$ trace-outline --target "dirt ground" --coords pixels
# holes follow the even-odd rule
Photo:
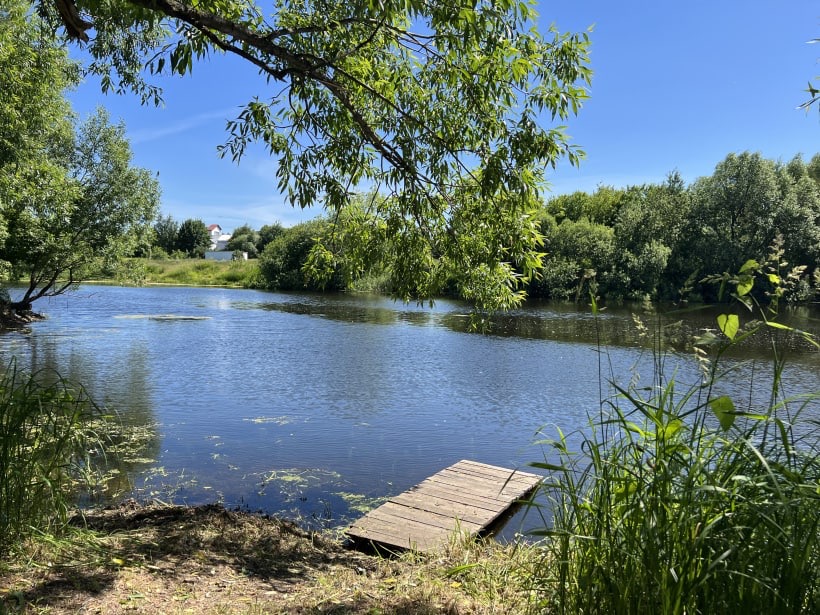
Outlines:
[[[534,549],[499,545],[491,540],[474,543],[457,539],[439,555],[425,557],[409,554],[394,557],[366,554],[349,548],[335,537],[307,532],[288,521],[228,510],[218,505],[187,507],[130,503],[83,517],[88,530],[79,530],[74,538],[48,542],[38,541],[14,560],[0,565],[0,613],[66,613],[225,614],[232,613],[481,614],[521,613],[527,609],[527,594],[521,588]]]

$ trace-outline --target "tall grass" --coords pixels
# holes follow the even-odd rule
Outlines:
[[[0,377],[0,555],[6,554],[12,546],[33,531],[54,531],[64,526],[79,480],[87,484],[91,467],[90,456],[101,451],[100,442],[92,426],[101,413],[82,389],[76,389],[55,375],[28,375],[19,370],[13,361]]]
[[[257,262],[241,260],[231,261],[216,261],[196,259],[185,259],[183,260],[156,260],[146,261],[144,283],[177,284],[181,285],[238,287],[253,288],[259,286],[259,271]]]
[[[763,396],[770,400],[764,411],[752,406],[751,395],[742,404],[716,392],[724,351],[750,335],[785,329],[760,311],[761,320],[742,329],[737,316],[725,315],[717,321],[721,335],[708,334],[701,342],[709,342],[710,356],[702,355],[704,381],[684,388],[656,362],[653,386],[649,390],[613,385],[614,397],[604,401],[578,449],[561,432],[542,443],[548,448],[544,461],[532,464],[552,473],[541,489],[547,501],[543,536],[544,562],[530,578],[537,610],[552,613],[820,613],[820,439],[817,422],[803,416],[816,394],[784,400],[780,387],[783,362],[773,347],[773,381]],[[734,280],[736,296],[751,305],[749,280]]]

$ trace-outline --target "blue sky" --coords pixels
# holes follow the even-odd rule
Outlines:
[[[820,36],[820,4],[813,0],[714,0],[706,2],[569,0],[537,3],[542,31],[554,23],[561,31],[581,31],[593,25],[591,63],[594,74],[590,97],[578,116],[568,122],[568,133],[588,154],[580,169],[564,164],[548,176],[553,194],[594,189],[600,184],[618,187],[662,180],[676,168],[687,182],[708,174],[729,152],[758,151],[768,158],[786,160],[801,152],[807,159],[820,150],[820,112],[795,109],[806,99],[807,82],[820,73],[820,45],[806,43]],[[268,88],[253,68],[240,61],[220,56],[195,66],[192,77],[161,79],[165,101],[163,108],[142,107],[134,96],[101,95],[98,83],[86,82],[70,95],[76,111],[83,117],[102,104],[115,120],[125,121],[137,165],[156,171],[163,189],[162,212],[181,221],[192,216],[229,231],[245,222],[256,228],[277,221],[289,226],[320,213],[319,209],[303,211],[290,208],[276,189],[275,163],[255,147],[239,165],[217,157],[216,147],[226,139],[225,125],[252,96],[266,97]]]

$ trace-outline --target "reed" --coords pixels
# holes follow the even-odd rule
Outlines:
[[[79,483],[88,484],[92,470],[91,457],[102,452],[101,442],[92,426],[101,413],[83,390],[74,387],[54,374],[23,374],[13,361],[0,377],[0,555],[7,553],[10,548],[32,532],[56,532],[66,524],[69,509],[74,501]]]
[[[820,436],[817,422],[803,416],[818,395],[784,398],[780,383],[784,362],[773,346],[773,382],[750,382],[749,387],[770,386],[762,395],[770,400],[763,410],[752,406],[751,393],[743,403],[715,392],[722,375],[722,358],[726,350],[747,336],[786,329],[760,310],[759,319],[743,329],[736,316],[725,315],[718,319],[719,334],[700,338],[710,349],[699,356],[705,369],[703,382],[682,387],[673,374],[667,375],[660,359],[649,390],[613,385],[613,396],[603,402],[577,447],[562,432],[541,442],[545,449],[544,461],[531,464],[551,472],[542,488],[543,540],[544,562],[529,579],[536,611],[554,613],[813,613],[820,612]],[[743,303],[760,308],[749,296],[751,285],[742,273],[732,283]]]

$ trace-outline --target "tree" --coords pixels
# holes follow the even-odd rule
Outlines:
[[[756,153],[745,152],[740,154],[730,154],[716,166],[714,174],[696,181],[691,188],[692,210],[687,231],[686,257],[692,264],[691,270],[699,269],[703,275],[739,270],[746,260],[753,258],[762,263],[776,234],[775,215],[781,196],[775,164]]]
[[[260,240],[260,234],[246,224],[235,229],[230,239],[227,243],[226,249],[233,252],[237,251],[247,253],[249,258],[256,258],[258,254],[257,246]]]
[[[6,1],[0,11],[0,90],[4,95],[0,103],[0,226],[6,233],[0,248],[0,259],[13,279],[24,279],[23,297],[8,306],[14,311],[28,310],[38,298],[64,293],[101,264],[131,253],[140,242],[146,221],[153,217],[158,199],[158,185],[147,171],[132,167],[130,147],[124,135],[124,127],[112,125],[101,110],[77,127],[63,92],[78,82],[77,66],[68,60],[64,50],[36,16],[29,14],[27,2]]]
[[[188,254],[189,257],[202,258],[211,245],[211,238],[207,227],[201,219],[187,219],[180,225],[177,236],[176,249]]]
[[[258,255],[262,253],[267,245],[275,239],[285,231],[284,227],[278,222],[270,225],[263,225],[259,231],[259,239],[257,243],[257,249]]]
[[[615,236],[615,266],[611,283],[611,293],[636,298],[657,298],[661,295],[674,299],[686,279],[678,280],[672,272],[667,272],[670,256],[680,240],[682,228],[689,210],[689,198],[679,174],[671,173],[663,184],[634,187],[624,191],[624,199],[613,227]]]
[[[27,2],[9,0],[0,9],[0,142],[0,281],[11,275],[12,266],[5,249],[5,241],[8,237],[7,215],[14,204],[19,206],[27,201],[33,203],[49,192],[57,199],[67,198],[71,191],[65,168],[60,163],[71,143],[70,108],[63,95],[65,89],[77,83],[78,75],[76,68],[68,59],[64,50],[58,46],[36,17],[27,18]]]
[[[807,166],[807,173],[818,185],[820,188],[820,153],[816,153],[811,159]]]
[[[547,238],[548,255],[545,260],[541,279],[536,282],[537,291],[540,296],[564,299],[577,298],[587,290],[586,285],[591,284],[596,290],[599,283],[607,284],[613,270],[615,245],[613,229],[605,225],[591,222],[585,216],[577,221],[566,218],[556,226]]]
[[[305,266],[317,239],[327,233],[330,225],[327,220],[319,218],[296,225],[286,229],[266,247],[259,260],[259,269],[265,287],[272,290],[320,290],[325,289],[340,290],[343,286],[337,271],[326,284],[317,283],[305,274]]]
[[[586,217],[590,222],[612,226],[617,216],[625,195],[625,191],[606,186],[598,186],[595,192],[591,195],[581,191],[577,191],[568,195],[561,195],[551,198],[547,204],[547,211],[560,223],[566,218],[572,221],[576,222]]]
[[[332,220],[354,194],[374,187],[386,196],[378,211],[398,252],[407,256],[412,268],[396,268],[395,287],[403,299],[413,298],[402,290],[413,289],[429,297],[441,289],[434,282],[455,274],[465,288],[486,283],[502,292],[479,300],[489,308],[509,306],[524,297],[515,291],[540,262],[539,235],[526,223],[507,228],[500,221],[533,218],[546,169],[565,157],[575,165],[582,154],[569,143],[560,123],[579,111],[590,77],[587,34],[538,33],[534,4],[509,0],[430,2],[423,0],[368,0],[303,2],[282,0],[271,13],[249,0],[204,0],[193,4],[176,0],[76,0],[40,0],[40,7],[74,39],[87,42],[91,71],[102,76],[103,89],[134,90],[145,100],[158,100],[161,94],[144,79],[139,69],[183,75],[193,70],[195,61],[218,51],[236,55],[253,64],[275,91],[250,101],[229,125],[229,138],[220,151],[238,161],[251,141],[260,140],[277,160],[279,185],[295,206],[325,205]],[[453,222],[469,218],[471,229],[503,236],[504,250],[484,249],[497,238],[451,246],[460,239]],[[509,249],[526,252],[523,271],[508,266]],[[451,258],[464,256],[469,251],[470,268]]]
[[[80,125],[70,141],[62,138],[45,149],[51,149],[51,158],[46,166],[17,166],[4,194],[3,213],[9,233],[0,257],[11,264],[14,278],[25,278],[25,290],[14,309],[30,309],[32,302],[44,297],[59,295],[81,282],[88,274],[133,252],[156,215],[159,199],[159,184],[147,170],[131,166],[131,148],[126,138],[124,125],[111,125],[104,110],[99,110]]]
[[[153,227],[155,233],[154,240],[154,245],[164,250],[167,254],[171,254],[177,247],[178,234],[180,225],[171,215],[159,217]]]

